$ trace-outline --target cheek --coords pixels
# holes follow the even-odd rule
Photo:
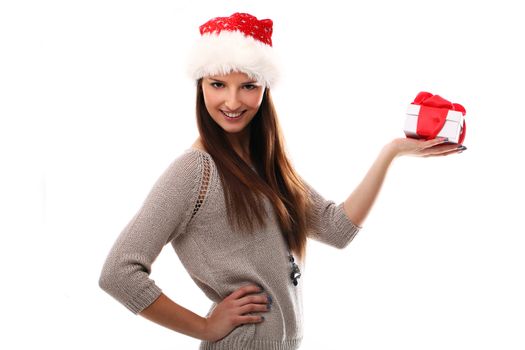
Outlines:
[[[249,102],[249,106],[252,108],[257,109],[260,105],[262,101],[263,97],[263,94],[261,93],[257,94],[252,95],[254,96],[250,96]]]
[[[205,89],[204,88],[203,93],[204,101],[207,108],[210,109],[215,108],[218,99],[216,95],[212,93],[211,93]]]

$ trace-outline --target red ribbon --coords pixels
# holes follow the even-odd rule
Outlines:
[[[465,108],[461,105],[457,103],[452,103],[438,95],[434,95],[428,92],[420,92],[411,104],[420,105],[420,109],[417,124],[417,134],[426,140],[435,139],[446,122],[446,118],[449,110],[460,111],[463,115],[467,114]],[[462,144],[465,137],[466,129],[466,123],[464,122],[462,131],[459,139],[458,144]]]

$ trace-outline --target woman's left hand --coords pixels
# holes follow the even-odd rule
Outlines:
[[[461,152],[467,149],[466,147],[461,145],[447,143],[446,138],[438,138],[427,141],[409,138],[399,138],[394,140],[388,145],[395,157],[406,155],[424,157],[444,156]]]

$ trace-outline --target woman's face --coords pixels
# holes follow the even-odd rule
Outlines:
[[[262,101],[264,91],[264,87],[256,81],[251,79],[245,73],[233,72],[227,75],[204,77],[202,83],[203,95],[206,107],[213,120],[219,125],[228,133],[236,134],[244,130],[251,121],[257,112]]]

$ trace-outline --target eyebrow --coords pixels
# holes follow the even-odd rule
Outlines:
[[[212,80],[223,83],[227,83],[225,82],[215,78],[209,77],[210,80]],[[255,79],[254,81],[250,81],[242,83],[243,84],[253,84],[258,82]]]

